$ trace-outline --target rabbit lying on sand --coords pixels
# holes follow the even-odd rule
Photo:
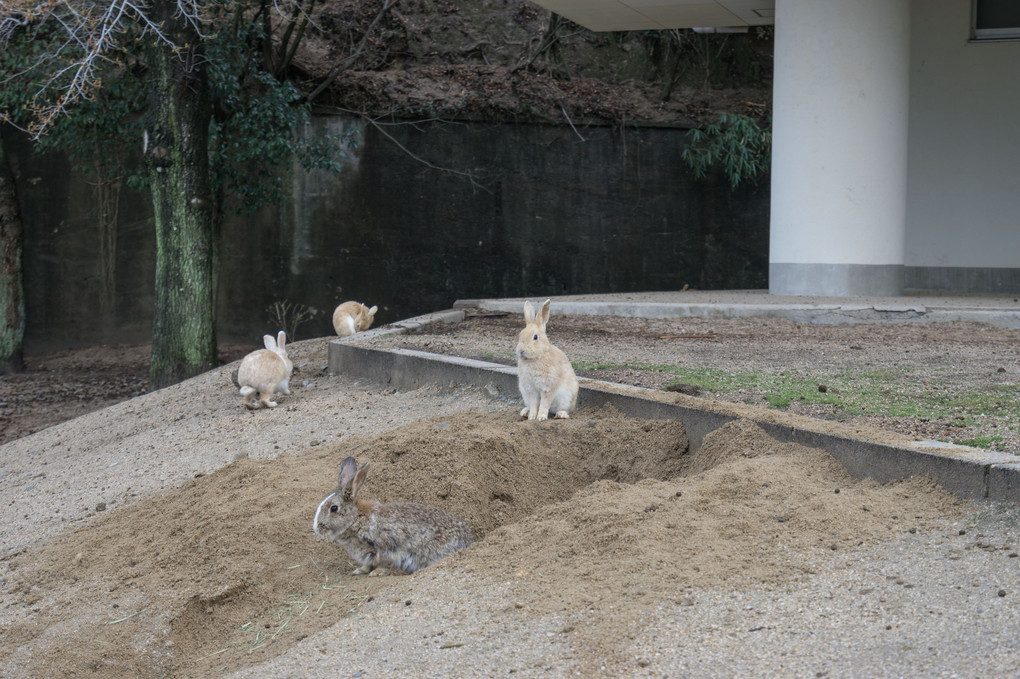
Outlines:
[[[286,352],[286,333],[281,330],[275,340],[271,335],[264,335],[265,349],[257,350],[250,353],[242,360],[237,373],[237,381],[240,393],[244,398],[244,406],[250,409],[259,407],[252,399],[255,394],[259,395],[258,404],[271,408],[276,407],[277,403],[271,400],[273,393],[278,392],[289,395],[289,382],[293,369],[293,365]]]
[[[338,542],[359,565],[354,574],[384,575],[415,572],[454,552],[470,545],[474,541],[470,528],[460,517],[436,507],[414,503],[386,503],[358,498],[358,493],[366,478],[369,462],[358,468],[354,457],[348,457],[341,463],[338,489],[321,501],[313,520],[313,530],[317,534]]]
[[[527,325],[520,333],[516,351],[520,391],[526,405],[520,416],[529,419],[546,420],[551,412],[556,419],[567,419],[571,410],[575,407],[579,388],[578,381],[571,365],[564,352],[550,343],[545,332],[550,312],[550,300],[546,300],[537,316],[530,301],[524,303],[524,316]]]
[[[374,306],[370,308],[358,302],[349,301],[341,304],[335,309],[333,316],[333,324],[336,334],[340,336],[349,336],[369,329],[373,322],[378,307]]]

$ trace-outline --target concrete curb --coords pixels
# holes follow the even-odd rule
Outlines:
[[[852,323],[973,321],[987,323],[1008,329],[1020,329],[1020,314],[1015,309],[1001,308],[937,307],[921,305],[874,304],[744,304],[740,303],[716,304],[629,301],[607,302],[554,298],[554,314],[575,315],[608,315],[641,318],[744,318],[755,317],[788,319],[803,323],[831,324]],[[476,299],[456,300],[454,309],[472,309],[488,312],[522,313],[523,299]]]
[[[679,418],[685,425],[692,450],[697,450],[708,433],[737,418],[752,420],[777,440],[823,449],[840,461],[855,478],[870,477],[882,483],[924,474],[961,498],[1004,500],[1020,504],[1020,461],[1014,456],[987,450],[934,442],[918,442],[911,447],[890,445],[812,430],[809,418],[796,418],[797,426],[762,418],[760,409],[739,404],[702,404],[694,397],[582,378],[579,406],[596,407],[609,404],[628,416],[652,419]],[[332,340],[328,348],[328,372],[380,382],[405,391],[430,384],[469,385],[518,399],[517,372],[515,367],[412,350],[371,348],[362,345],[374,337],[417,331],[433,323],[461,322],[466,315],[457,309],[420,316],[349,337]]]

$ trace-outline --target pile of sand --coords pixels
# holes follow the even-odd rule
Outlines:
[[[99,671],[105,676],[210,676],[271,658],[352,613],[379,591],[396,584],[413,586],[414,579],[350,577],[351,562],[341,549],[312,535],[311,520],[319,501],[334,489],[340,460],[349,454],[373,464],[364,495],[382,500],[427,502],[464,515],[476,533],[477,544],[429,568],[431,578],[447,573],[501,574],[524,583],[516,605],[537,611],[577,610],[611,596],[617,603],[615,622],[589,625],[584,634],[592,639],[616,637],[621,615],[636,617],[657,601],[682,601],[691,587],[789,582],[825,559],[959,511],[957,500],[929,481],[917,480],[883,486],[853,479],[827,453],[773,440],[750,422],[736,421],[709,435],[698,452],[691,455],[682,422],[634,420],[610,410],[578,412],[572,420],[541,423],[518,421],[514,409],[495,415],[473,412],[416,422],[385,434],[320,446],[267,461],[240,460],[220,470],[113,512],[76,532],[12,559],[7,602],[23,611],[20,621],[2,632],[0,663],[11,659],[38,677]]]

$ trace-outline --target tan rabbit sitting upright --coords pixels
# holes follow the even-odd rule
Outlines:
[[[341,303],[335,310],[333,316],[333,324],[336,334],[343,337],[367,330],[371,327],[378,307],[374,306],[370,308],[363,304],[353,301]]]
[[[383,575],[414,572],[473,543],[472,530],[463,519],[452,513],[434,506],[416,503],[383,503],[359,498],[358,493],[367,476],[368,462],[358,468],[355,457],[348,457],[341,463],[338,488],[319,504],[313,522],[313,529],[316,534],[338,542],[358,565],[353,574]]]
[[[546,300],[537,316],[530,301],[524,303],[524,313],[526,326],[520,333],[516,349],[520,392],[526,405],[521,412],[521,418],[547,420],[551,412],[556,419],[567,419],[571,410],[575,407],[579,388],[578,381],[571,365],[564,352],[550,343],[546,334],[546,327],[550,313],[550,300]]]
[[[255,350],[243,358],[237,373],[237,381],[240,393],[244,398],[244,406],[252,410],[262,405],[269,408],[277,407],[277,403],[271,400],[274,393],[278,392],[289,395],[289,382],[293,369],[293,364],[286,353],[286,332],[280,331],[276,339],[268,334],[264,336],[265,349]],[[257,393],[259,398],[257,403],[253,402],[253,398]]]

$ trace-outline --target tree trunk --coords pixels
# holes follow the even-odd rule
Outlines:
[[[150,378],[153,388],[163,387],[215,367],[217,361],[214,317],[213,216],[208,150],[211,109],[201,37],[182,17],[173,15],[176,4],[171,0],[157,0],[153,7],[162,19],[163,32],[176,43],[170,46],[159,40],[150,46],[149,108],[145,133],[145,161],[150,175],[156,233],[156,254],[155,303]]]
[[[119,203],[123,183],[120,178],[108,179],[107,161],[103,160],[103,150],[100,142],[96,142],[96,159],[93,164],[95,171],[95,179],[93,185],[93,194],[97,206],[96,219],[99,235],[97,263],[98,293],[98,320],[101,325],[103,342],[117,342],[116,305],[117,244],[118,231]]]
[[[22,268],[22,228],[13,175],[8,164],[2,140],[0,140],[0,312],[3,321],[0,325],[0,375],[23,371],[23,345],[25,325]]]

